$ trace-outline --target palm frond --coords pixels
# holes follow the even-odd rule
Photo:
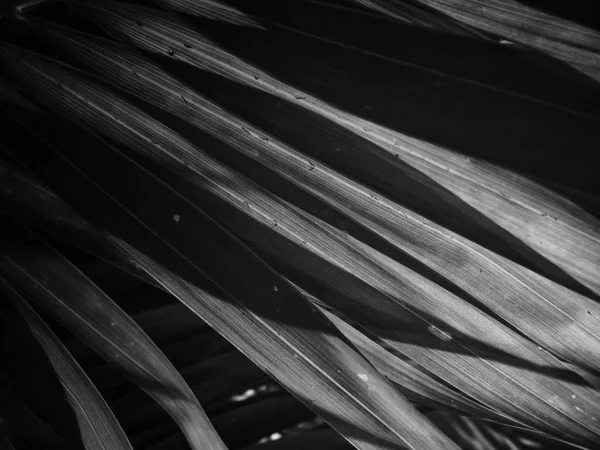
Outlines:
[[[51,363],[36,378],[59,384],[77,417],[76,424],[47,415],[53,408],[17,395],[0,413],[32,418],[34,437],[24,441],[18,418],[0,429],[0,437],[10,446],[69,441],[90,449],[132,448],[298,448],[304,446],[373,449],[527,448],[528,444],[592,447],[600,443],[600,304],[600,204],[590,152],[599,141],[598,32],[584,21],[511,2],[440,1],[244,0],[159,0],[155,2],[72,0],[20,7],[0,33],[0,228],[3,233],[0,270],[8,320],[33,335]],[[23,358],[2,369],[26,374]],[[0,387],[23,384],[13,376]],[[317,414],[330,425],[310,422]]]

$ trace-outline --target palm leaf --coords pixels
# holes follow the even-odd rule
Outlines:
[[[477,11],[473,2],[293,1],[284,6],[272,0],[218,1],[159,0],[154,8],[127,2],[72,1],[25,6],[0,37],[0,95],[3,137],[0,143],[0,219],[5,238],[0,269],[28,325],[51,336],[42,342],[50,360],[67,345],[108,403],[136,448],[175,448],[187,446],[229,448],[319,445],[344,446],[327,431],[294,427],[318,413],[356,448],[512,448],[534,441],[593,446],[600,442],[598,382],[600,229],[597,194],[589,191],[595,175],[587,160],[574,158],[558,170],[551,165],[566,142],[582,156],[597,137],[597,87],[552,60],[555,56],[593,79],[597,56],[593,30],[516,4]],[[172,421],[127,380],[134,379],[176,420]],[[522,145],[517,153],[506,149],[531,139],[537,128],[548,130],[536,145]],[[438,111],[444,94],[456,102],[452,114]],[[89,449],[111,444],[99,434],[84,443]],[[287,391],[268,392],[257,388],[273,379]],[[528,128],[502,115],[515,112],[528,119]],[[40,420],[38,439],[53,439]],[[541,50],[546,56],[524,47],[503,45],[508,40]],[[36,316],[29,304],[44,308],[50,316]],[[73,363],[80,380],[87,379],[69,355],[60,357]],[[92,421],[83,421],[80,430],[87,437]],[[115,436],[125,438],[112,417]],[[83,391],[70,399],[86,403]],[[236,396],[250,388],[251,399]]]
[[[0,261],[0,271],[28,294],[28,298],[34,301],[56,316],[80,338],[103,356],[135,377],[137,382],[142,386],[168,411],[181,426],[193,448],[225,448],[212,428],[201,407],[188,386],[167,359],[131,318],[127,315],[80,272],[63,257],[42,242],[34,242],[35,250],[23,249],[14,250],[5,248]]]
[[[145,250],[161,254],[184,277],[205,282],[224,284],[227,279],[248,270],[255,272],[247,279],[256,289],[256,280],[266,278],[260,297],[247,296],[248,289],[241,282],[237,285],[225,284],[233,293],[223,292],[217,297],[210,295],[160,267],[146,257],[125,246],[126,252],[135,256],[135,263],[204,319],[262,367],[266,369],[298,396],[326,417],[358,445],[368,449],[388,445],[412,446],[411,439],[422,440],[433,448],[439,445],[435,440],[444,441],[444,437],[433,428],[423,436],[414,430],[428,429],[427,423],[412,406],[384,381],[383,377],[343,340],[333,334],[336,329],[298,294],[298,301],[291,303],[295,291],[242,246],[223,229],[217,228],[201,210],[171,194],[165,185],[115,151],[115,155],[140,176],[146,177],[144,191],[138,191],[136,203],[147,196],[149,187],[154,184],[158,190],[151,200],[155,203],[161,194],[170,196],[162,201],[173,206],[177,214],[169,215],[166,224],[175,224],[174,232],[181,237],[183,230],[190,234],[185,239],[199,239],[192,229],[202,229],[211,234],[210,228],[222,236],[214,241],[199,241],[204,252],[225,255],[223,244],[228,241],[236,255],[223,257],[229,266],[216,267],[187,252],[187,246],[172,247],[174,234],[170,238],[171,242],[169,246],[159,235],[169,231],[159,222],[143,231],[153,219],[147,216],[132,229],[131,210],[123,209],[120,233],[124,232],[147,244]],[[127,197],[114,202],[106,188],[112,189],[109,178],[104,178],[102,191],[95,183],[88,188],[96,189],[105,202],[102,211],[107,207],[122,208]],[[70,165],[65,165],[60,169],[67,178],[83,176]],[[261,337],[262,348],[245,339],[250,330]],[[127,189],[130,195],[135,193],[136,182]],[[93,162],[86,157],[78,163]],[[287,293],[285,303],[278,298]],[[398,417],[411,418],[406,421],[398,421]],[[378,402],[372,396],[379,391]],[[237,261],[238,266],[232,266],[231,261]],[[397,411],[405,411],[401,416]]]
[[[399,205],[375,198],[376,193],[332,170],[312,169],[310,175],[305,169],[310,160],[306,161],[301,153],[272,138],[261,137],[261,131],[243,121],[232,122],[232,118],[216,105],[124,47],[78,33],[68,37],[68,29],[55,29],[55,33],[38,21],[35,25],[36,30],[43,31],[46,38],[55,39],[62,49],[70,49],[76,59],[84,62],[118,85],[164,109],[217,137],[229,132],[227,142],[248,157],[252,157],[295,184],[324,200],[331,208],[327,213],[330,219],[341,212],[340,221],[344,221],[345,231],[356,235],[366,228],[375,231],[386,240],[454,283],[516,326],[533,339],[567,359],[575,357],[578,364],[593,366],[597,360],[598,337],[592,335],[595,325],[589,316],[600,316],[597,304],[580,295],[576,297],[556,284],[549,283],[531,271],[524,274],[511,261],[497,257],[474,243],[463,240],[432,224],[424,225],[425,218],[417,216]],[[465,263],[461,267],[449,269],[448,262],[454,260],[456,253],[468,252]],[[569,334],[578,332],[577,344],[563,350],[565,343],[576,342],[561,334],[563,330]],[[504,279],[516,277],[513,293],[507,294]],[[557,326],[556,309],[563,315],[564,326]],[[328,206],[314,202],[304,209],[321,209]],[[435,248],[435,252],[424,253],[425,248]],[[261,145],[265,139],[269,139],[269,146]],[[544,301],[549,302],[547,307],[542,306]],[[410,235],[403,240],[398,237]]]
[[[306,93],[289,87],[262,70],[247,63],[219,46],[215,42],[160,13],[148,9],[107,2],[86,6],[82,7],[109,32],[145,49],[219,73],[236,81],[265,91],[322,115],[380,146],[422,172],[462,201],[468,215],[481,214],[489,222],[484,225],[538,268],[546,271],[565,282],[577,282],[596,293],[600,293],[595,269],[598,264],[598,241],[596,237],[598,225],[595,220],[563,200],[526,179],[479,162],[454,156],[451,152],[429,145],[423,145],[382,126],[342,112]],[[529,230],[532,226],[536,230],[535,238],[530,237]],[[469,212],[468,206],[476,209],[477,213]],[[560,241],[567,241],[562,245],[555,245]]]
[[[86,447],[110,450],[132,449],[131,445],[113,414],[99,393],[67,350],[37,314],[11,285],[2,280],[3,284],[3,289],[12,300],[25,319],[36,339],[44,349],[57,373],[58,377],[64,386],[69,401],[72,405],[79,422],[83,441]]]
[[[483,3],[475,1],[438,1],[418,0],[418,2],[431,7],[461,22],[482,30],[542,51],[570,65],[597,82],[599,78],[600,50],[600,33],[592,27],[581,24],[576,20],[568,20],[516,1],[505,2],[495,1]]]

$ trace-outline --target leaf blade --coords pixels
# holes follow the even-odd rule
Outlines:
[[[203,448],[206,444],[218,448],[226,448],[212,427],[200,405],[186,383],[158,348],[147,336],[125,313],[61,255],[39,242],[36,249],[44,252],[36,254],[18,249],[6,250],[0,258],[0,270],[17,284],[50,313],[55,315],[78,336],[104,357],[124,369],[168,412],[181,427],[193,448]]]
[[[72,356],[41,318],[26,301],[6,280],[1,279],[5,291],[25,320],[32,333],[43,348],[65,389],[68,400],[76,413],[81,431],[81,437],[87,449],[128,450],[132,449],[130,442],[110,409],[98,391]]]

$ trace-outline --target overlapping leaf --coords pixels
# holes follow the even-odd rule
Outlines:
[[[139,152],[131,156],[194,204],[165,202],[160,207],[167,218],[154,215],[151,203],[135,200],[136,186],[107,179],[69,148],[66,157],[126,205],[108,211],[123,219],[120,231],[129,241],[186,279],[178,278],[120,240],[116,242],[127,256],[193,309],[263,367],[278,366],[211,310],[215,307],[251,327],[251,335],[271,338],[262,321],[242,317],[219,297],[198,289],[196,273],[210,270],[182,247],[170,227],[180,228],[194,211],[204,211],[243,239],[295,282],[326,293],[325,301],[365,327],[370,333],[481,403],[491,412],[543,430],[559,429],[572,439],[590,443],[598,441],[597,392],[569,376],[565,365],[448,291],[459,292],[443,280],[449,280],[546,348],[575,363],[597,370],[598,308],[590,299],[559,285],[556,280],[582,291],[577,282],[598,294],[594,273],[597,269],[598,222],[564,200],[524,178],[447,152],[337,110],[241,61],[168,15],[109,2],[86,11],[109,31],[148,49],[220,74],[285,99],[284,110],[312,125],[314,134],[298,146],[300,127],[296,124],[291,133],[295,148],[230,114],[125,49],[81,36],[84,46],[69,38],[67,30],[45,28],[61,44],[82,55],[104,56],[96,67],[110,81],[226,142],[203,136],[199,139],[238,168],[251,159],[248,177],[265,184],[287,181],[285,192],[275,196],[196,148],[161,124],[105,89],[64,68],[6,46],[3,53],[5,69],[47,106]],[[452,192],[457,212],[486,219],[483,224],[530,260],[530,270],[444,229],[335,172],[312,155],[309,147],[331,129],[362,136],[354,140],[371,160],[356,158],[357,179],[372,177],[376,167],[394,167],[382,184],[370,183],[393,199],[398,195],[393,177],[411,172],[392,161],[382,148],[427,175],[434,193]],[[153,189],[161,184],[116,151],[107,165],[126,169]],[[66,163],[53,161],[61,174],[73,174],[99,204],[108,205],[106,195]],[[388,356],[374,349],[369,359],[389,376],[411,372],[399,363],[392,370],[376,363]],[[153,225],[145,232],[158,244],[154,249],[132,231],[150,216]],[[410,261],[387,249],[398,248],[433,271],[412,270],[402,265]],[[67,197],[100,224],[114,227],[70,193]],[[277,127],[278,119],[267,109],[267,128],[278,136],[290,131]],[[289,101],[323,117],[313,122]],[[413,391],[432,389],[450,399],[452,393],[431,385],[423,389],[415,384]],[[219,288],[239,290],[212,272]],[[333,153],[323,156],[329,165],[337,166],[341,159]],[[95,141],[90,154],[100,155],[101,142]],[[350,328],[350,341],[364,342]],[[382,238],[386,246],[369,247]],[[62,193],[69,188],[55,180]],[[236,111],[235,100],[226,106]],[[128,59],[136,68],[127,70]],[[364,145],[368,140],[381,146]],[[194,302],[199,295],[205,303]]]
[[[306,93],[291,87],[229,53],[210,40],[181,23],[176,23],[157,11],[106,1],[101,6],[85,4],[84,10],[109,32],[115,34],[144,49],[180,60],[262,90],[309,109],[376,144],[429,177],[465,204],[458,207],[468,214],[470,206],[491,222],[487,226],[535,265],[568,283],[570,277],[600,295],[600,286],[596,275],[599,265],[600,244],[597,221],[568,202],[524,177],[408,137],[382,126],[341,111]],[[552,270],[551,264],[558,267],[561,271]]]
[[[182,428],[192,447],[200,449],[207,445],[217,448],[225,448],[189,387],[164,355],[140,328],[108,297],[62,256],[40,241],[34,248],[5,248],[0,260],[0,271],[46,310],[57,317],[81,339],[103,356],[125,370],[152,396],[157,400]]]
[[[226,3],[219,0],[200,0],[191,2],[186,0],[157,0],[157,3],[161,4],[168,8],[173,8],[173,10],[190,12],[197,16],[204,17],[229,23],[236,25],[263,28],[258,22],[244,12],[232,7]]]
[[[429,425],[415,409],[365,360],[350,346],[333,325],[290,286],[273,272],[234,238],[200,210],[114,148],[97,140],[101,147],[88,146],[84,156],[75,148],[62,148],[68,152],[69,163],[63,163],[61,158],[55,159],[56,170],[63,174],[53,181],[76,182],[87,193],[83,199],[69,189],[61,191],[80,208],[139,247],[174,268],[178,274],[195,283],[200,280],[213,286],[220,293],[217,297],[174,275],[145,256],[126,245],[128,260],[132,259],[166,289],[184,302],[256,363],[270,373],[305,403],[315,409],[359,448],[407,447],[452,448],[453,444]],[[116,179],[98,165],[96,157],[129,173],[129,179]],[[111,226],[100,217],[110,218]],[[112,199],[113,194],[120,198],[118,203]],[[167,209],[155,208],[160,204]]]
[[[209,414],[221,410],[232,403],[231,398],[238,393],[240,388],[244,390],[254,387],[258,384],[269,381],[270,377],[245,357],[238,352],[233,351],[221,356],[207,359],[182,369],[182,373]],[[152,405],[148,405],[139,391],[134,391],[114,400],[112,406],[115,412],[121,418],[123,425],[142,430],[147,428],[148,424],[160,421],[161,415],[159,410]]]
[[[120,265],[124,268],[128,267],[120,257],[112,251],[109,243],[105,242],[103,235],[99,235],[90,227],[83,227],[84,222],[53,195],[30,178],[25,177],[13,168],[11,178],[4,183],[0,191],[4,196],[4,206],[14,205],[7,211],[19,211],[35,222],[44,220],[44,227],[53,229],[55,233],[71,239],[76,244],[89,249],[100,256]],[[466,412],[473,409],[480,416],[485,411],[459,393],[451,391],[433,380],[423,373],[388,352],[347,324],[330,313],[326,312],[329,317],[383,374],[400,385],[406,395],[413,399],[439,402]],[[216,386],[212,385],[198,393],[204,401],[210,402],[215,400],[218,393]],[[193,385],[196,371],[213,362],[207,361],[182,372]],[[140,317],[140,324],[151,330],[153,326]],[[301,292],[313,302],[319,301],[305,291]],[[159,315],[163,314],[164,307],[154,311]],[[237,358],[234,354],[228,354],[225,359]],[[174,304],[166,308],[180,310]],[[223,364],[222,358],[214,363]],[[235,377],[239,370],[230,374]],[[124,403],[131,403],[130,400],[124,399]]]
[[[356,235],[361,232],[361,225],[445,277],[504,318],[534,340],[564,358],[597,371],[600,366],[600,308],[596,302],[554,283],[451,232],[378,195],[373,191],[327,167],[316,166],[306,155],[248,123],[233,116],[132,51],[120,46],[79,33],[68,36],[68,31],[38,22],[34,28],[73,53],[75,57],[93,67],[108,79],[146,100],[169,111],[195,126],[223,140],[243,154],[254,159],[324,201],[326,206],[316,201],[303,207],[333,221],[339,220],[346,232]],[[373,165],[368,169],[379,174],[385,168]],[[460,264],[456,265],[457,255],[461,255]]]
[[[331,284],[353,302],[335,305],[350,316],[359,317],[376,335],[381,327],[404,326],[417,324],[418,339],[414,341],[405,332],[382,337],[389,343],[433,372],[502,413],[537,428],[557,427],[574,436],[594,441],[597,427],[593,415],[599,403],[593,390],[560,383],[548,377],[514,366],[521,359],[527,362],[525,367],[560,368],[559,363],[468,304],[398,263],[285,203],[199,151],[158,122],[110,93],[64,69],[23,53],[18,56],[20,65],[10,65],[10,56],[3,57],[3,64],[21,75],[21,83],[32,80],[27,88],[36,90],[40,99],[48,95],[48,103],[76,121],[81,121],[149,156],[170,165],[179,172],[179,178],[152,167],[189,198],[201,198],[201,205],[229,227],[233,227],[246,237],[322,281]],[[71,164],[75,164],[89,176],[94,176],[111,195],[117,195],[126,212],[120,222],[128,240],[147,247],[151,234],[132,233],[140,221],[126,222],[132,211],[143,211],[143,221],[156,220],[154,227],[169,237],[168,244],[190,249],[192,237],[188,236],[184,247],[174,241],[179,235],[174,233],[196,217],[198,207],[171,196],[163,201],[168,210],[155,210],[157,200],[164,194],[163,185],[117,151],[97,153],[105,164],[122,167],[133,178],[125,185],[97,169],[99,161],[88,148],[84,156],[65,148]],[[489,358],[498,347],[515,359],[510,366]],[[203,264],[202,271],[212,270],[211,277],[219,277],[221,286],[231,287],[222,277],[227,275]],[[215,245],[202,241],[195,243],[209,255],[217,255]],[[211,235],[220,229],[205,220],[196,226]],[[168,289],[181,295],[190,287],[169,281]],[[86,200],[103,201],[106,193],[89,191]],[[319,260],[323,260],[341,268],[337,275],[332,275]],[[217,253],[225,260],[242,262],[238,257],[228,256],[221,245]],[[276,226],[268,241],[264,242],[265,226],[258,221],[267,222],[267,229],[273,229],[273,217]],[[78,173],[60,165],[64,177],[73,180]],[[228,202],[245,215],[226,213]],[[276,293],[281,291],[279,281],[270,283]],[[118,209],[111,209],[111,217],[117,217]],[[227,202],[217,202],[212,195],[216,195]],[[433,348],[421,349],[428,341]],[[433,338],[425,339],[421,330]],[[102,221],[104,216],[93,219]]]
[[[433,10],[408,3],[398,3],[393,10],[370,0],[364,0],[363,4],[368,7],[392,16],[396,19],[411,25],[435,29],[461,35],[484,37],[481,33]],[[202,17],[218,18],[232,23],[246,24],[248,14],[244,14],[228,5],[224,5],[221,1],[207,0],[202,1],[180,0],[159,0],[162,4],[184,13]],[[348,10],[357,13],[365,14],[367,9],[358,8],[350,2],[343,3],[327,1],[299,0],[292,0],[286,3],[285,8],[293,9],[302,14],[310,15],[315,13],[314,9],[318,8],[321,14],[328,12],[335,14]],[[250,11],[254,8],[264,11],[275,11],[283,5],[275,1],[251,1],[236,2],[241,8]],[[265,16],[259,17],[264,20]]]
[[[13,287],[4,280],[0,280],[2,287],[20,312],[34,336],[45,351],[60,381],[65,389],[67,397],[77,416],[81,432],[81,438],[86,449],[93,450],[132,450],[131,445],[118,422],[100,394],[81,368],[56,336],[27,302]]]
[[[491,1],[467,0],[418,0],[418,3],[428,6],[472,27],[515,41],[542,51],[571,65],[596,81],[600,81],[600,33],[591,27],[580,24],[573,20],[567,20],[516,0],[506,1],[495,0]],[[378,0],[377,3],[395,3],[387,0]]]

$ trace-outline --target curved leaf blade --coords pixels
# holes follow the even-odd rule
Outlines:
[[[564,384],[540,375],[533,376],[520,368],[488,360],[489,354],[476,342],[482,342],[494,348],[508,346],[509,352],[537,365],[541,363],[560,367],[560,363],[443,289],[361,243],[287,205],[248,182],[243,177],[202,155],[187,142],[167,128],[105,90],[100,94],[99,88],[79,77],[74,84],[74,75],[43,62],[44,70],[21,72],[23,76],[34,77],[46,89],[40,89],[36,82],[29,84],[40,96],[51,95],[51,105],[76,120],[84,119],[89,126],[99,127],[103,132],[160,161],[168,162],[185,178],[190,167],[203,178],[202,183],[191,179],[196,185],[193,193],[185,191],[189,199],[198,196],[207,185],[221,191],[226,187],[228,197],[236,189],[238,209],[247,211],[249,202],[252,216],[262,221],[277,214],[277,233],[287,230],[288,236],[272,236],[268,242],[263,242],[265,229],[251,220],[241,223],[229,216],[229,226],[240,226],[245,237],[253,237],[283,258],[304,258],[304,270],[328,283],[333,281],[326,271],[320,270],[322,263],[306,263],[309,256],[304,249],[308,247],[322,258],[342,267],[346,271],[343,289],[358,302],[351,306],[362,314],[369,313],[372,323],[406,325],[406,315],[427,329],[428,343],[436,348],[423,353],[418,345],[387,339],[408,356],[478,398],[484,398],[493,407],[528,424],[545,429],[557,427],[574,438],[597,441],[598,427],[593,415],[598,405],[595,393],[586,388]],[[185,222],[174,219],[193,215],[201,209],[187,200],[179,203],[174,216],[164,216],[164,211],[150,211],[160,229],[186,249],[190,242],[182,243],[172,227],[181,229]],[[111,194],[129,202],[129,208],[143,208],[148,199],[132,198],[136,186],[121,189],[111,184]],[[145,189],[161,186],[128,162],[128,171],[143,176]],[[95,171],[92,160],[82,160],[76,152],[68,156],[87,168],[87,174]],[[382,301],[373,303],[374,297],[357,298],[357,293],[365,288],[365,279],[372,294]],[[73,96],[66,96],[62,86],[94,100],[82,102]],[[163,174],[179,189],[188,189],[184,179]],[[136,245],[148,245],[140,236],[128,234],[128,239],[136,239]],[[555,391],[572,399],[557,402]],[[220,249],[221,257],[230,261],[238,259],[239,255],[227,257]],[[508,400],[508,394],[522,399],[520,404]],[[29,68],[41,63],[28,56]],[[114,111],[119,120],[104,113],[105,109]],[[119,164],[125,164],[126,160],[114,152]],[[154,199],[159,198],[168,191],[157,190]],[[419,303],[417,308],[408,304],[403,298]],[[60,79],[58,91],[50,80]],[[68,106],[74,101],[80,107],[76,110]],[[206,248],[207,242],[198,242],[199,248]],[[354,292],[347,292],[351,285],[359,288]],[[225,274],[211,272],[221,280]],[[455,336],[447,340],[447,330]],[[205,198],[205,209],[212,200]],[[105,174],[95,173],[97,177],[106,178]],[[207,168],[214,179],[205,175]],[[223,281],[220,286],[233,287]],[[257,207],[265,208],[265,212],[258,212]],[[271,286],[280,286],[278,282],[271,282]],[[135,221],[141,221],[137,212]],[[164,204],[175,205],[171,200]],[[104,178],[103,183],[113,183]],[[301,242],[300,248],[293,241]]]
[[[212,426],[190,388],[160,350],[135,323],[109,298],[92,283],[73,265],[50,247],[38,241],[35,248],[6,249],[0,257],[0,271],[23,290],[42,307],[55,316],[76,335],[104,357],[123,369],[165,409],[181,427],[192,447],[198,449],[207,447],[227,449]]]
[[[142,254],[136,255],[136,263],[181,300],[261,367],[273,375],[292,392],[329,421],[358,448],[454,448],[453,444],[425,421],[422,415],[391,386],[343,337],[333,325],[282,279],[228,232],[208,217],[204,212],[107,144],[98,140],[102,151],[95,156],[115,158],[114,162],[124,170],[131,171],[131,180],[116,180],[89,159],[87,155],[69,152],[69,163],[57,161],[59,165],[85,186],[88,196],[95,189],[93,198],[105,206],[102,212],[68,189],[60,192],[98,220],[154,256],[174,264],[194,280],[209,282],[225,299],[214,297],[190,283],[172,275]],[[143,177],[125,189],[120,183]],[[142,134],[123,134],[128,139],[136,136],[145,139]],[[161,138],[172,149],[180,140],[173,143]],[[105,222],[109,209],[112,225]],[[76,170],[71,164],[84,165]],[[156,208],[159,203],[169,208]],[[135,251],[128,247],[127,254]]]
[[[468,214],[472,214],[470,207],[490,221],[484,225],[544,272],[552,265],[559,267],[551,273],[569,286],[571,278],[600,296],[600,281],[596,275],[600,266],[600,242],[598,221],[559,196],[522,176],[409,137],[381,125],[349,114],[283,82],[225,50],[209,39],[181,23],[176,23],[158,11],[107,1],[101,4],[79,4],[75,5],[107,31],[143,49],[170,57],[266,92],[312,111],[379,146],[378,152],[388,153],[407,163],[456,196],[465,206],[460,207]]]
[[[18,292],[9,284],[5,280],[0,278],[5,292],[20,312],[35,337],[43,348],[66,391],[67,397],[77,416],[81,432],[81,438],[87,450],[133,450],[130,442],[110,409],[100,394],[73,357],[36,312]]]
[[[542,51],[565,62],[579,70],[596,81],[600,81],[600,33],[592,28],[544,12],[515,0],[506,1],[495,0],[482,2],[477,0],[417,0],[422,4],[432,8],[458,21],[478,29],[515,41]]]
[[[561,357],[593,370],[600,368],[600,305],[592,300],[563,287],[436,224],[348,178],[331,168],[316,165],[307,172],[307,155],[250,124],[232,115],[128,48],[108,41],[36,21],[32,25],[39,32],[122,88],[168,111],[229,144],[239,152],[257,161],[330,205],[333,209],[326,211],[318,204],[303,206],[325,218],[342,214],[345,232],[359,234],[362,225],[446,278],[507,320],[530,338]],[[363,170],[385,174],[385,169],[364,158]],[[454,264],[460,254],[460,264]],[[336,139],[331,139],[332,148]]]

